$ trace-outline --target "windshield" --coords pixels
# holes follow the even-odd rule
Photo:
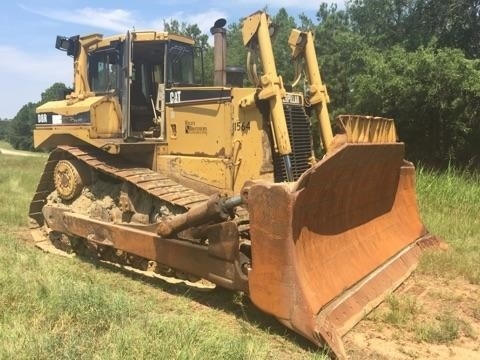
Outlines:
[[[98,52],[90,54],[88,59],[89,65],[89,83],[92,91],[96,93],[107,93],[119,89],[119,55],[116,50],[105,50],[107,51]]]
[[[173,41],[170,41],[168,49],[168,83],[171,85],[194,85],[194,63],[193,59],[194,55],[192,46]]]

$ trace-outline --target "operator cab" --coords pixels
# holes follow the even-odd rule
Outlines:
[[[165,135],[165,92],[167,88],[182,86],[196,86],[194,76],[195,52],[193,40],[183,36],[154,31],[128,32],[123,36],[104,37],[99,34],[93,34],[86,37],[57,37],[56,48],[64,51],[75,59],[75,90],[68,98],[84,99],[93,96],[106,96],[118,103],[121,110],[117,115],[121,124],[122,135],[125,140],[149,138],[154,139],[163,139]]]
[[[118,96],[122,108],[124,131],[124,138],[164,138],[164,107],[165,89],[174,86],[191,86],[195,85],[194,76],[194,54],[193,43],[187,43],[176,40],[158,38],[161,33],[151,32],[127,33],[124,41],[112,41],[108,46],[91,50],[88,55],[88,77],[91,89],[96,95],[104,95],[113,94]]]

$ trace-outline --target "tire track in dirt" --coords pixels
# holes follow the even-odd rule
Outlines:
[[[7,155],[20,156],[35,157],[39,157],[44,156],[44,154],[31,152],[26,151],[12,150],[8,149],[0,148],[0,155]]]

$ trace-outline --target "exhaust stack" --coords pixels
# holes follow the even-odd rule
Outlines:
[[[224,27],[226,24],[226,19],[221,18],[216,20],[213,27],[209,30],[214,37],[214,86],[226,86],[226,30]]]

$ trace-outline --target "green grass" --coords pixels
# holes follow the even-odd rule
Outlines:
[[[27,217],[29,204],[37,185],[40,176],[42,172],[46,157],[25,157],[0,154],[0,226],[12,227],[27,226]]]
[[[403,325],[410,321],[414,320],[416,316],[420,311],[420,306],[417,302],[415,298],[410,296],[398,296],[394,294],[390,294],[385,300],[385,301],[388,306],[386,312],[382,314],[383,321],[384,321],[393,325]]]
[[[220,315],[221,310],[203,309],[186,294],[170,294],[164,289],[127,278],[122,274],[104,270],[88,263],[53,257],[18,242],[14,237],[1,235],[2,248],[0,262],[6,271],[1,273],[0,282],[2,289],[0,304],[3,313],[0,318],[0,358],[113,358],[185,358],[214,358],[219,359],[268,358],[277,352],[268,346],[267,335],[241,320],[230,323],[221,323],[216,320]],[[242,326],[251,329],[242,333]]]
[[[129,359],[149,358],[204,359],[326,359],[325,355],[309,345],[307,341],[287,330],[275,320],[257,310],[246,300],[229,291],[220,290],[201,294],[181,285],[174,286],[158,281],[150,281],[98,264],[76,259],[68,259],[44,253],[22,240],[28,237],[27,220],[28,205],[43,167],[45,158],[0,156],[0,310],[0,358]],[[452,248],[447,252],[428,254],[422,262],[421,270],[445,277],[461,275],[478,284],[478,241],[480,230],[477,205],[480,201],[479,176],[450,171],[446,173],[435,173],[421,169],[417,178],[421,208],[425,222],[431,231],[447,241]],[[440,314],[439,318],[416,330],[419,339],[434,342],[448,342],[462,331],[466,334],[468,329],[456,318]],[[419,306],[413,299],[392,296],[387,299],[388,309],[384,320],[394,324],[403,324],[417,317]]]
[[[451,312],[447,311],[439,315],[434,319],[422,324],[417,324],[415,331],[417,341],[425,341],[431,343],[449,343],[458,338],[461,332],[462,333],[469,337],[475,339],[476,335],[472,329],[471,325],[459,319]]]
[[[424,222],[431,232],[438,236],[449,244],[450,250],[443,252],[432,251],[426,253],[421,262],[421,269],[429,274],[455,277],[461,275],[474,284],[480,284],[480,232],[480,173],[461,172],[451,168],[442,173],[419,168],[417,178],[417,185],[420,208]]]
[[[0,155],[0,162],[0,254],[0,359],[52,359],[56,358],[73,359],[264,359],[326,359],[325,355],[302,338],[283,327],[274,319],[262,313],[235,293],[220,289],[209,292],[199,292],[182,285],[171,285],[161,281],[149,280],[95,263],[75,258],[69,259],[44,253],[22,240],[29,236],[26,228],[28,207],[45,159]]]
[[[452,341],[458,337],[459,329],[459,324],[458,319],[449,314],[440,317],[435,321],[431,321],[418,327],[416,333],[418,341],[424,341],[432,343],[448,343]]]
[[[13,148],[10,143],[6,142],[8,141],[0,140],[0,148],[9,149],[13,149]]]

